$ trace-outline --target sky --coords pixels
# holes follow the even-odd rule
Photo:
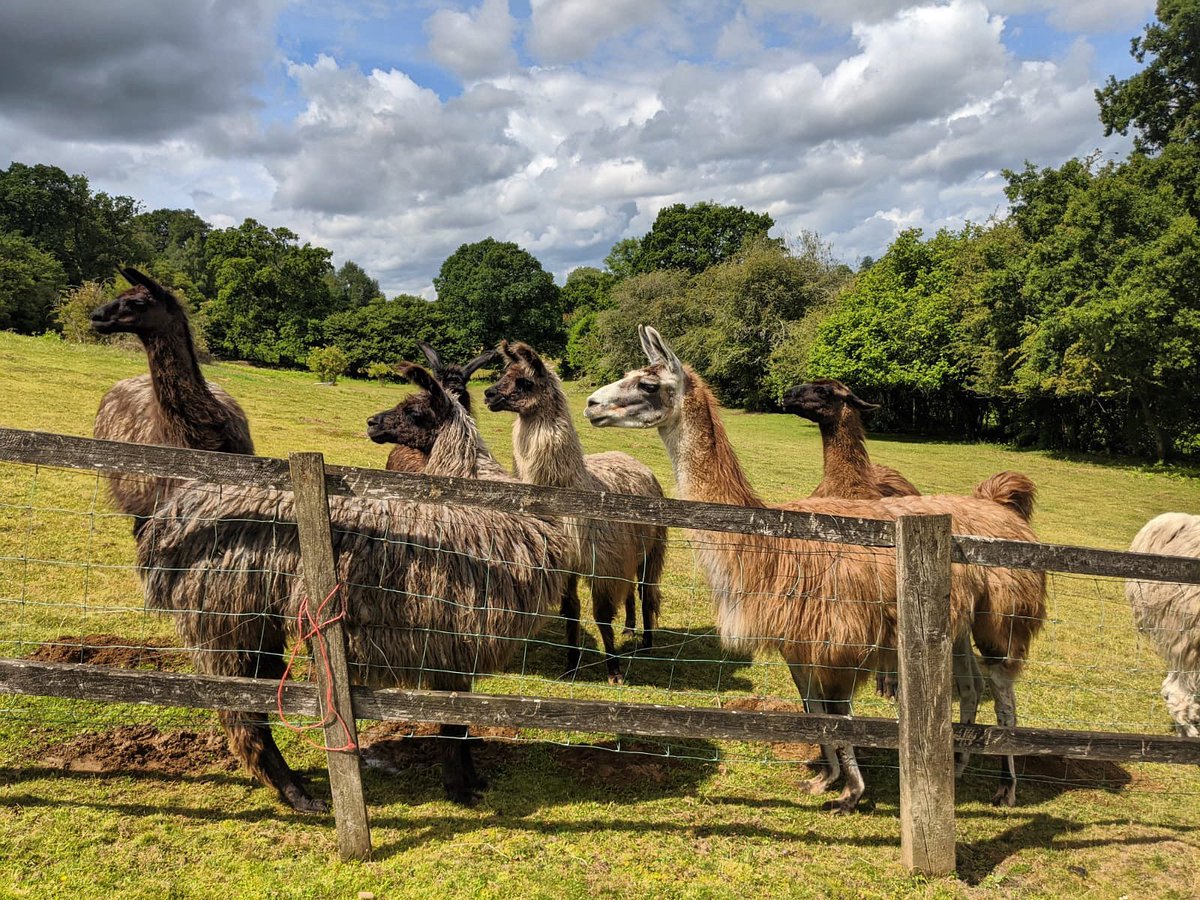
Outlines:
[[[4,0],[0,5],[0,162],[49,163],[89,177],[93,189],[132,196],[150,208],[190,208],[219,228],[253,217],[332,250],[335,264],[354,259],[388,291],[432,295],[432,277],[459,245],[488,237],[515,242],[535,255],[560,283],[578,265],[600,265],[614,242],[646,233],[664,205],[710,201],[769,212],[784,239],[814,230],[847,262],[881,254],[900,229],[917,226],[929,231],[1004,214],[1003,168],[1052,165],[1098,150],[1111,157],[1128,151],[1125,139],[1103,136],[1093,92],[1109,76],[1136,72],[1128,43],[1153,16],[1153,0],[472,0],[461,2],[356,0]]]

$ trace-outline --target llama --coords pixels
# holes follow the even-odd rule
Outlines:
[[[334,497],[329,499],[337,577],[343,591],[348,659],[353,679],[361,683],[469,692],[475,675],[496,671],[539,629],[562,595],[569,548],[559,521],[493,511],[483,520],[477,511],[457,506]],[[138,539],[138,553],[148,608],[171,613],[199,672],[280,679],[284,671],[284,650],[295,634],[298,609],[306,597],[291,493],[229,486],[213,491],[191,481],[173,492]],[[309,795],[280,754],[263,714],[233,711],[220,713],[232,750],[253,776],[276,791],[297,811],[323,811],[327,804]],[[466,474],[482,446],[475,424],[460,406],[447,400],[438,409],[454,421],[441,429],[430,453],[430,464],[450,474]],[[442,726],[443,784],[450,800],[471,804],[487,783],[475,773],[465,726]]]
[[[662,497],[664,491],[648,466],[626,454],[613,452],[584,455],[560,379],[528,344],[502,342],[499,350],[507,365],[499,381],[484,392],[489,410],[517,412],[512,435],[515,470],[521,480],[533,484],[577,488],[585,490]],[[577,552],[572,570],[589,578],[595,620],[603,642],[609,683],[620,684],[623,680],[616,654],[612,622],[622,602],[626,610],[626,632],[634,629],[633,591],[636,583],[641,595],[643,622],[642,648],[651,648],[660,607],[660,581],[664,563],[667,532],[665,527],[572,518],[566,524],[576,543]],[[576,672],[580,659],[578,579],[570,578],[563,608],[568,630],[567,673]]]
[[[726,645],[748,649],[773,646],[781,653],[809,712],[848,714],[856,683],[886,655],[894,656],[896,624],[895,551],[753,535],[694,532],[698,555],[712,587],[718,631]],[[596,391],[588,400],[586,415],[593,425],[658,429],[676,473],[680,496],[690,500],[767,508],[749,483],[727,437],[715,398],[703,380],[680,361],[654,328],[638,329],[649,364]],[[996,699],[997,719],[1002,726],[1017,723],[1013,683],[1045,618],[1045,578],[1040,572],[954,565],[951,588],[951,636],[973,633]],[[951,514],[956,532],[1023,540],[1036,539],[1027,522],[1012,512],[998,495],[990,500],[954,496],[902,497],[867,500],[808,498],[774,508],[889,520],[905,514]],[[823,747],[826,768],[806,785],[812,794],[829,789],[844,771],[847,783],[833,806],[839,812],[853,811],[866,788],[852,746]],[[993,803],[1014,805],[1016,793],[1015,768],[1006,757]]]
[[[477,442],[473,448],[462,438],[438,441],[445,427],[458,427],[459,418],[452,408],[461,405],[443,383],[420,366],[404,362],[398,370],[401,377],[415,385],[419,390],[406,397],[394,407],[371,416],[368,420],[368,436],[377,443],[395,443],[397,450],[408,451],[421,459],[421,468],[415,471],[427,474],[512,482],[517,480],[503,468],[483,442],[476,429]],[[434,447],[439,448],[439,455],[433,456]]]
[[[415,474],[424,472],[435,435],[431,427],[433,421],[428,392],[419,392],[401,401],[392,410],[380,412],[368,419],[368,436],[377,443],[392,443],[396,445],[389,454],[385,469]],[[432,366],[434,377],[445,389],[470,415],[471,401],[467,385],[472,374],[480,368],[494,361],[498,354],[494,349],[480,354],[465,365],[443,364],[437,352],[427,342],[419,341],[418,345]],[[402,372],[418,368],[409,363],[403,363]]]
[[[1168,672],[1162,683],[1161,694],[1174,721],[1177,732],[1183,736],[1200,737],[1200,585],[1129,580],[1126,584],[1126,596],[1131,605],[1136,625],[1167,664]],[[1200,557],[1200,516],[1178,513],[1164,513],[1149,521],[1133,539],[1129,550],[1136,552]]]
[[[879,409],[878,405],[861,400],[842,382],[831,379],[822,379],[792,387],[785,393],[782,405],[784,410],[818,423],[822,439],[824,462],[823,478],[810,497],[839,497],[849,499],[877,499],[884,496],[917,496],[921,492],[894,468],[871,463],[867,450],[861,412]]]
[[[885,496],[916,496],[921,492],[896,469],[871,463],[860,413],[880,408],[859,398],[842,382],[832,379],[821,379],[793,386],[784,393],[782,409],[819,424],[823,450],[823,477],[809,497],[836,497],[848,499],[877,500]],[[954,647],[955,687],[959,697],[962,722],[973,723],[983,687],[983,677],[975,661],[968,637],[964,636]],[[886,699],[896,699],[898,680],[895,671],[877,673],[876,692]],[[961,773],[969,759],[964,753],[958,756],[958,767]]]
[[[155,281],[130,266],[119,270],[133,287],[91,313],[92,329],[103,335],[125,332],[137,335],[145,348],[151,372],[119,381],[105,395],[96,414],[93,435],[99,439],[245,454],[255,453],[248,422],[239,404],[217,385],[205,381],[199,365],[186,311],[177,298]],[[117,508],[134,518],[135,536],[160,501],[179,484],[175,480],[114,474],[108,478],[110,491]]]

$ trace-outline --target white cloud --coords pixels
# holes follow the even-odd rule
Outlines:
[[[531,22],[526,46],[539,61],[552,64],[572,62],[588,56],[602,43],[663,17],[667,9],[665,0],[561,0],[531,0]]]
[[[430,52],[443,65],[461,77],[469,80],[503,73],[516,65],[516,55],[513,44],[517,24],[509,13],[508,0],[484,0],[481,5],[468,12],[440,10],[432,15],[425,23]]]

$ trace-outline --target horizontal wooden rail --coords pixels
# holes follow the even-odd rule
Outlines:
[[[398,473],[352,467],[326,466],[326,486],[328,494],[364,498],[454,503],[516,513],[582,517],[684,528],[883,547],[894,547],[894,525],[890,521],[625,495],[529,485]],[[0,428],[0,461],[103,472],[190,479],[291,491],[287,460],[95,440],[71,436]],[[957,535],[953,538],[952,555],[954,562],[1110,577],[1200,584],[1200,559]]]
[[[899,723],[893,719],[869,718],[553,698],[445,692],[373,689],[355,686],[351,693],[357,718],[517,727],[671,738],[775,742],[849,743],[860,747],[897,748]],[[106,702],[174,707],[275,712],[277,684],[267,680],[125,670],[86,665],[36,662],[22,659],[0,659],[0,693],[48,696]],[[1166,735],[1156,736],[971,725],[954,725],[955,746],[982,755],[1042,755],[1114,761],[1200,764],[1200,739]],[[289,681],[283,694],[286,713],[315,716],[319,711],[316,685]]]

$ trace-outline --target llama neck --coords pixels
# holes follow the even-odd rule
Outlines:
[[[750,507],[764,507],[764,503],[751,486],[727,436],[715,397],[697,374],[688,368],[681,414],[672,424],[659,429],[674,469],[681,497],[685,499]]]
[[[153,389],[167,429],[183,446],[199,449],[218,449],[221,435],[216,430],[227,418],[224,408],[211,392],[200,369],[187,321],[177,320],[171,328],[142,337],[147,354]]]
[[[820,423],[823,448],[824,472],[819,493],[825,496],[872,499],[880,496],[872,471],[870,458],[865,443],[865,434],[859,414],[848,406],[844,406],[838,421]]]
[[[583,450],[578,434],[572,422],[566,396],[557,377],[549,372],[545,396],[535,409],[518,417],[513,429],[513,448],[515,468],[518,476],[524,482],[542,485],[567,487],[581,485],[586,474]]]

